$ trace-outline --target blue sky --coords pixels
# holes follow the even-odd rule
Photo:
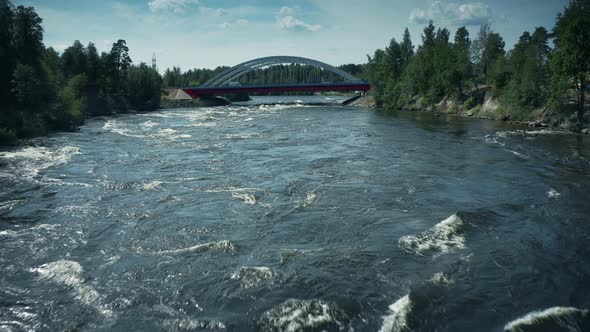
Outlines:
[[[511,48],[524,30],[531,31],[537,26],[553,27],[556,15],[568,4],[570,0],[482,0],[478,1],[460,0],[271,0],[23,0],[12,0],[15,5],[34,6],[44,21],[46,45],[62,50],[77,39],[83,43],[94,42],[100,51],[109,50],[113,42],[121,38],[126,40],[134,63],[151,62],[152,54],[156,54],[160,71],[177,64],[183,69],[196,68],[211,68],[220,65],[233,65],[254,58],[272,55],[294,55],[312,58],[335,65],[366,62],[366,54],[372,54],[376,48],[384,48],[392,37],[399,40],[405,27],[409,28],[415,44],[419,44],[422,29],[430,19],[438,26],[446,26],[453,32],[462,25],[466,25],[474,37],[481,23],[491,22],[493,30],[499,32],[506,40],[507,48]]]

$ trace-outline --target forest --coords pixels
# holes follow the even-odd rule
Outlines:
[[[145,111],[159,108],[161,92],[161,77],[155,69],[143,63],[136,65],[132,63],[125,40],[121,39],[113,43],[110,52],[99,53],[92,42],[85,46],[77,40],[60,54],[51,47],[44,46],[42,20],[33,7],[15,6],[8,0],[0,0],[0,99],[2,103],[0,110],[0,143],[11,143],[17,139],[42,135],[55,130],[75,130],[89,116],[129,110]]]
[[[393,39],[385,49],[377,49],[369,59],[364,71],[372,86],[372,92],[377,106],[387,110],[412,108],[435,110],[440,106],[450,113],[462,110],[478,110],[486,101],[493,100],[498,105],[493,116],[515,120],[528,120],[542,116],[565,117],[576,122],[579,129],[583,123],[590,66],[590,0],[572,0],[569,5],[557,16],[555,26],[550,30],[544,27],[537,27],[533,32],[525,31],[511,50],[507,50],[503,37],[494,31],[489,24],[483,24],[474,39],[465,27],[458,28],[452,40],[449,29],[435,27],[432,22],[423,29],[422,42],[415,50],[410,34],[406,28],[401,42]]]

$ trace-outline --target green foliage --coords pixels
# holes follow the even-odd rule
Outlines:
[[[138,104],[133,107],[148,109],[159,108],[161,79],[157,72],[143,64],[137,68],[130,68],[131,62],[125,40],[119,40],[113,44],[112,52],[99,55],[93,43],[89,43],[86,48],[77,40],[60,55],[53,48],[44,48],[42,20],[32,7],[20,6],[16,8],[7,0],[0,0],[0,99],[3,103],[0,113],[0,144],[8,143],[15,138],[43,135],[49,130],[72,130],[83,123],[88,111],[90,96],[98,107],[102,107],[100,94],[112,93],[121,94],[120,98],[124,100],[130,99]],[[133,72],[132,78],[128,80],[128,71]]]
[[[484,42],[484,46],[482,55],[482,59],[480,65],[483,70],[484,75],[487,83],[489,79],[493,74],[497,66],[496,62],[500,59],[505,55],[505,43],[503,39],[499,34],[493,32],[489,34]]]
[[[559,104],[562,109],[569,102],[567,99],[567,90],[572,89],[576,90],[577,99],[576,104],[578,121],[582,122],[585,108],[585,94],[588,87],[588,76],[590,69],[590,0],[572,0],[564,12],[558,15],[557,22],[553,31],[555,38],[554,42],[556,49],[552,59],[554,63],[552,67],[552,86],[558,89],[552,92],[552,99],[554,104]],[[574,83],[568,89],[564,89],[565,80]]]
[[[465,100],[465,101],[463,105],[465,109],[469,110],[472,109],[477,106],[478,103],[476,99],[472,96]]]
[[[69,80],[72,77],[79,74],[86,73],[87,69],[87,60],[85,47],[79,42],[81,41],[76,40],[73,45],[65,49],[61,57],[62,70],[64,74],[65,78]]]
[[[112,46],[110,54],[106,59],[105,69],[108,71],[110,80],[111,90],[114,93],[126,93],[126,82],[129,66],[130,68],[132,62],[128,54],[129,50],[125,40],[120,39]]]
[[[42,102],[40,94],[41,85],[39,81],[39,76],[35,69],[29,65],[18,64],[14,72],[12,84],[13,86],[12,92],[19,106],[25,108],[33,110],[37,108]]]
[[[12,41],[14,46],[18,61],[23,64],[33,66],[37,65],[44,48],[43,41],[43,29],[41,25],[42,20],[36,13],[33,7],[18,6],[15,12],[14,27]]]
[[[149,67],[144,63],[140,63],[140,66],[130,66],[128,74],[128,93],[131,98],[135,108],[142,111],[150,111],[159,108],[161,95],[162,84],[162,80],[157,71]]]
[[[377,105],[388,109],[410,107],[426,108],[446,98],[454,99],[465,109],[471,109],[483,102],[485,94],[497,98],[500,104],[498,115],[505,115],[517,119],[528,119],[533,115],[532,111],[548,103],[547,96],[551,90],[553,104],[566,103],[569,89],[568,84],[578,78],[578,86],[584,86],[590,64],[590,53],[585,53],[590,42],[569,42],[565,37],[556,46],[568,47],[569,53],[584,55],[584,60],[581,55],[574,61],[555,52],[549,47],[550,35],[544,27],[537,27],[532,35],[526,31],[512,50],[506,54],[504,39],[487,24],[482,25],[476,38],[472,43],[467,28],[461,27],[456,32],[452,43],[448,29],[436,28],[431,21],[423,30],[422,43],[416,53],[404,51],[404,44],[410,44],[407,29],[404,33],[404,42],[398,44],[393,39],[385,51],[377,50],[369,59],[366,69]],[[558,25],[566,27],[555,31],[574,31],[583,38],[590,34],[590,27],[581,29],[590,16],[584,13],[575,19],[575,29],[566,24]],[[585,68],[584,75],[571,73],[569,77],[564,76],[568,63],[577,63],[578,69]],[[590,0],[575,0],[571,6],[578,6],[578,11],[590,10]]]
[[[58,104],[51,116],[51,122],[52,128],[62,130],[73,130],[77,126],[83,124],[85,118],[87,106],[86,88],[87,84],[87,78],[85,73],[80,73],[70,78],[66,86],[61,89],[58,94]]]
[[[97,84],[101,75],[101,67],[100,58],[97,50],[94,44],[91,41],[86,48],[85,52],[86,60],[85,59],[86,65],[86,72],[87,78],[89,83],[93,84]]]
[[[411,36],[409,31],[408,28],[405,28],[401,45],[400,43],[401,59],[401,63],[402,67],[406,67],[404,66],[407,65],[414,55],[414,47],[411,40]]]
[[[165,72],[163,76],[163,78],[164,86],[172,88],[181,88],[179,87],[187,86],[187,81],[181,71],[181,68],[179,67],[174,66],[171,71],[168,67]]]
[[[16,56],[12,41],[12,38],[14,34],[14,9],[11,3],[6,0],[0,0],[0,98],[5,106],[5,107],[0,108],[0,116],[12,102],[12,97],[10,93],[12,89],[12,81],[14,69],[16,65]]]

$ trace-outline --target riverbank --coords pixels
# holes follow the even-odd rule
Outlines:
[[[147,100],[141,98],[137,96],[132,96],[116,94],[102,94],[95,92],[88,92],[81,97],[75,112],[69,112],[66,116],[54,111],[60,105],[54,104],[47,104],[45,113],[33,115],[31,111],[23,110],[12,110],[9,116],[5,116],[2,122],[3,126],[0,125],[0,146],[4,145],[6,146],[16,144],[18,140],[46,136],[51,133],[58,132],[73,132],[79,130],[79,127],[85,124],[86,119],[101,116],[107,116],[119,114],[154,111],[161,108],[159,98],[155,98]]]
[[[531,112],[529,120],[513,120],[510,113],[503,107],[496,97],[486,97],[482,104],[469,105],[469,103],[459,104],[449,98],[445,98],[440,102],[435,104],[427,103],[425,99],[417,96],[408,101],[400,110],[414,112],[427,112],[448,115],[502,121],[512,124],[525,127],[540,128],[549,128],[585,134],[590,134],[590,126],[586,121],[584,127],[580,128],[576,120],[575,114],[569,116],[552,111],[548,108],[540,108]],[[373,97],[369,95],[362,97],[350,104],[350,106],[363,107],[371,109],[379,109]]]

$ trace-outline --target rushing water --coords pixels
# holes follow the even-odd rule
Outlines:
[[[590,302],[590,145],[585,137],[545,131],[520,132],[496,122],[406,113],[386,116],[360,108],[338,106],[259,105],[251,104],[216,108],[165,110],[153,113],[91,119],[78,133],[58,133],[0,153],[0,330],[79,330],[318,331],[587,331]]]

